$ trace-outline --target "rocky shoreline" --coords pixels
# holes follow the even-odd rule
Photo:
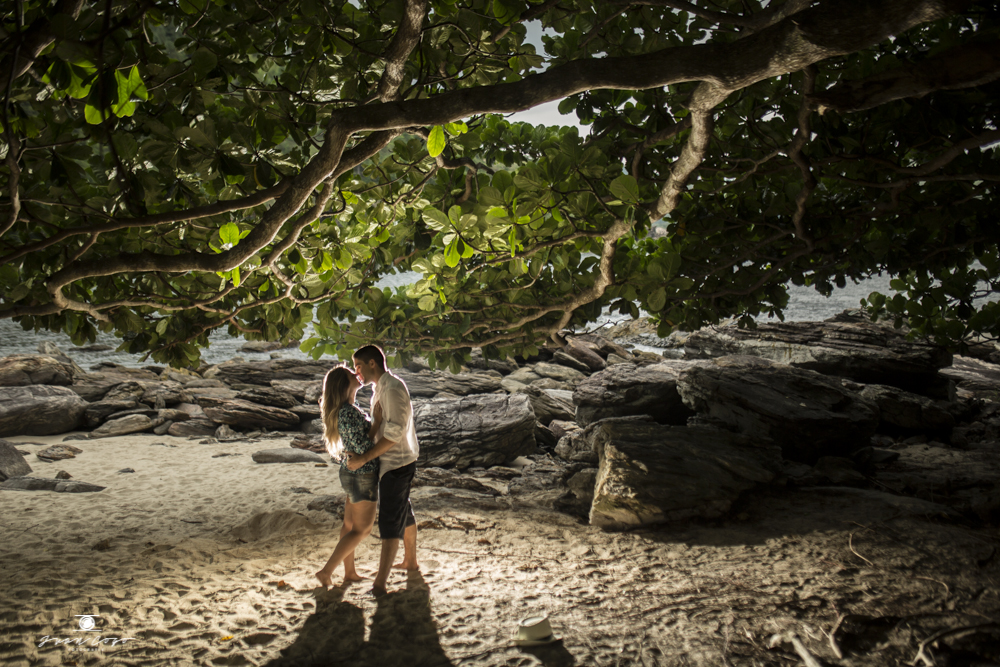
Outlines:
[[[460,375],[432,371],[418,360],[399,370],[413,397],[422,451],[417,485],[457,490],[491,503],[509,495],[615,530],[694,519],[716,519],[737,514],[748,495],[776,489],[840,486],[887,497],[927,516],[944,516],[994,524],[1000,515],[1000,356],[992,346],[979,346],[974,357],[954,357],[936,346],[906,340],[905,333],[847,313],[826,321],[768,324],[751,331],[725,325],[656,341],[668,347],[662,355],[629,349],[634,344],[650,344],[654,335],[640,323],[608,332],[570,337],[564,348],[545,350],[535,359],[497,362],[474,354]],[[257,463],[328,461],[318,438],[320,378],[335,362],[282,359],[250,363],[237,359],[193,372],[152,366],[137,370],[104,363],[85,371],[49,344],[37,355],[15,355],[0,359],[0,437],[72,433],[61,443],[35,452],[37,460],[53,462],[100,448],[100,438],[143,433],[184,438],[199,442],[260,441],[262,449],[252,456]],[[16,445],[0,440],[0,489],[96,492],[105,488],[80,480],[38,477]],[[290,437],[291,447],[267,447],[268,440]]]

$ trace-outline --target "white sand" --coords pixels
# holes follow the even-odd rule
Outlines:
[[[836,493],[811,492],[763,498],[746,505],[742,521],[608,535],[563,514],[527,505],[510,496],[495,500],[460,491],[425,488],[414,491],[420,531],[421,575],[394,574],[386,599],[368,599],[365,585],[321,591],[312,577],[335,545],[340,523],[332,515],[305,509],[317,495],[340,494],[336,467],[318,468],[311,464],[254,464],[252,452],[287,445],[288,439],[203,445],[189,439],[142,435],[70,443],[85,450],[74,459],[47,464],[29,455],[34,477],[52,477],[62,469],[78,480],[107,486],[103,492],[83,494],[7,491],[0,493],[0,664],[351,665],[779,665],[800,664],[790,643],[767,644],[773,634],[795,632],[815,654],[833,664],[898,665],[913,658],[916,644],[937,628],[1000,619],[1000,556],[989,556],[999,540],[996,531],[963,528],[901,513],[897,508]],[[854,649],[839,663],[826,635],[841,614],[906,617],[881,649]],[[519,649],[510,642],[519,618],[544,611],[562,642],[536,649]],[[45,638],[131,637],[119,646],[37,646]],[[379,543],[372,537],[358,549],[359,570],[372,574]],[[259,539],[237,540],[231,530],[254,519]],[[80,632],[77,615],[98,615],[96,633]],[[58,436],[11,438],[18,442],[61,443]],[[839,636],[847,649],[859,644],[842,632]],[[19,448],[35,453],[42,446],[22,443]],[[306,487],[314,495],[291,492],[292,487]],[[106,538],[110,549],[92,549]]]

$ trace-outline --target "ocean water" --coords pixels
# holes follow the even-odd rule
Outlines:
[[[102,362],[111,362],[131,367],[139,367],[152,364],[151,360],[143,361],[142,356],[112,350],[95,352],[84,351],[74,346],[66,335],[47,332],[24,331],[21,326],[4,318],[0,323],[0,357],[12,354],[36,353],[39,344],[46,341],[54,343],[85,369]],[[876,277],[857,284],[849,283],[845,288],[835,290],[830,297],[824,297],[813,289],[788,285],[790,301],[785,311],[785,321],[814,321],[826,319],[846,309],[858,308],[860,300],[874,291],[889,292],[889,277]],[[209,347],[202,351],[204,363],[215,364],[239,356],[249,361],[270,359],[270,353],[241,352],[239,348],[245,343],[245,339],[229,337],[224,331],[211,334]],[[417,274],[405,273],[388,277],[379,283],[380,287],[395,287],[409,284]],[[112,335],[99,333],[96,344],[117,348],[121,341]],[[295,347],[277,352],[284,358],[310,359]],[[621,318],[616,316],[605,321],[613,321]]]

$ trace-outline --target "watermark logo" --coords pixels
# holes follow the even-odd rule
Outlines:
[[[59,637],[46,635],[41,637],[37,645],[40,648],[62,646],[73,651],[100,651],[107,647],[123,645],[136,639],[131,637],[122,637],[104,636],[98,627],[98,623],[95,619],[102,618],[97,614],[81,614],[74,616],[78,619],[78,629],[74,632],[93,633],[86,636],[66,637]]]
[[[80,619],[79,624],[80,631],[93,632],[97,632],[95,618],[101,618],[97,615],[76,615],[76,617]]]

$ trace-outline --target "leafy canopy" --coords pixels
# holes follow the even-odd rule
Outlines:
[[[97,328],[123,337],[122,348],[177,365],[195,364],[214,328],[252,339],[298,339],[311,321],[318,333],[302,349],[344,356],[361,341],[380,341],[400,354],[429,353],[431,362],[455,364],[475,345],[492,357],[532,352],[562,328],[586,326],[606,308],[636,316],[641,308],[659,320],[661,332],[767,313],[781,317],[789,281],[826,292],[879,271],[894,275],[895,296],[872,294],[865,304],[874,316],[908,321],[917,333],[954,346],[973,335],[1000,333],[1000,307],[974,300],[996,286],[1000,269],[996,207],[1000,51],[993,3],[893,0],[671,2],[667,0],[287,0],[181,0],[163,3],[18,0],[1,9],[0,314],[25,326],[66,332],[78,343],[94,339]],[[503,114],[555,100],[589,130],[510,123]],[[381,277],[407,269],[422,277],[396,291],[372,287]],[[529,26],[542,29],[541,47],[526,40]]]

